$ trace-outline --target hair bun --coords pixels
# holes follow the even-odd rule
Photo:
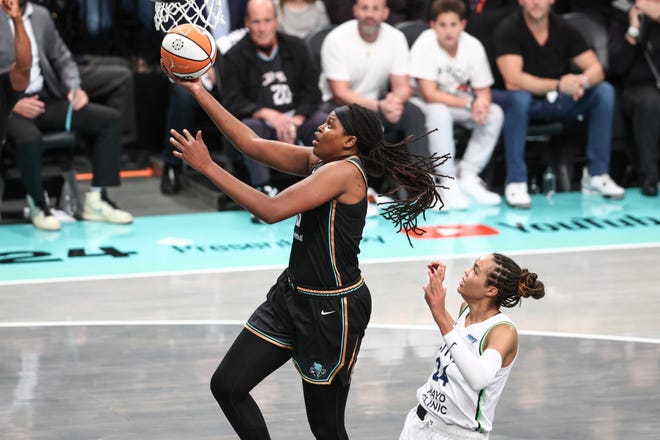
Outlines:
[[[542,282],[538,281],[538,274],[529,272],[525,267],[521,272],[519,277],[518,286],[518,293],[520,297],[524,298],[531,297],[535,299],[541,299],[545,294],[544,286]]]

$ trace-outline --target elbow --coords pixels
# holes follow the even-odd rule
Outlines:
[[[276,208],[272,206],[265,206],[265,208],[262,212],[256,213],[252,213],[263,222],[267,224],[272,224],[277,223],[289,217],[289,216],[282,212],[281,212]]]
[[[597,74],[595,83],[599,83],[605,80],[605,73],[603,68],[601,67],[597,70]]]
[[[505,80],[504,79],[504,83],[506,90],[511,91],[519,90],[522,88],[516,83],[511,81]]]
[[[278,222],[282,220],[283,219],[279,219],[272,216],[257,216],[259,219],[265,223],[270,225]]]
[[[487,382],[483,380],[474,378],[470,379],[471,378],[465,378],[468,385],[473,391],[478,392],[479,392],[485,388],[489,385],[489,382]]]

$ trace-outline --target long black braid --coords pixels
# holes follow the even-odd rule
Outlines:
[[[411,153],[408,148],[409,144],[430,134],[432,131],[417,137],[411,135],[400,142],[392,144],[385,140],[382,125],[376,113],[358,104],[352,104],[335,109],[335,113],[349,135],[354,135],[357,139],[358,155],[362,161],[368,174],[375,177],[386,175],[392,178],[398,185],[385,195],[392,195],[403,189],[408,197],[404,199],[386,203],[382,215],[386,219],[392,221],[398,229],[405,231],[410,243],[410,234],[421,236],[426,231],[417,226],[417,218],[421,214],[425,220],[425,210],[443,202],[437,188],[435,177],[446,177],[437,174],[435,170],[448,159],[449,155],[439,156],[435,153],[429,156],[422,156]]]

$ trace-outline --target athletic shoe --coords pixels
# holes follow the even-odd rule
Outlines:
[[[515,182],[506,184],[505,189],[505,197],[507,204],[514,208],[526,209],[531,207],[531,199],[529,195],[526,182]]]
[[[85,194],[85,198],[82,217],[84,220],[106,222],[116,224],[127,224],[132,223],[133,219],[131,214],[118,208],[108,197],[105,190],[99,191],[90,191]]]
[[[262,185],[264,186],[260,186],[256,187],[257,190],[265,194],[269,197],[273,197],[277,195],[279,191],[278,190],[277,188],[270,185]],[[251,216],[251,222],[257,224],[267,224],[267,223],[263,221],[254,215],[255,214],[250,214]]]
[[[477,176],[464,176],[458,179],[459,188],[460,188],[462,192],[472,199],[478,204],[491,206],[500,204],[502,198],[496,193],[488,190],[485,182]]]
[[[606,198],[619,199],[623,199],[625,195],[624,189],[616,184],[608,174],[603,174],[594,176],[590,176],[585,166],[583,170],[583,175],[581,185],[582,193],[588,195],[600,195]]]
[[[441,184],[449,188],[439,188],[439,192],[444,205],[442,207],[438,204],[434,208],[442,212],[449,211],[467,210],[470,204],[469,199],[464,195],[456,181],[445,181]]]
[[[181,189],[181,176],[182,170],[178,168],[166,163],[164,166],[163,171],[161,177],[160,185],[160,189],[161,193],[165,195],[169,195],[178,194]]]
[[[29,207],[29,213],[32,224],[39,229],[47,231],[57,231],[61,229],[61,225],[59,221],[51,212],[46,204],[35,204],[34,200],[28,194],[27,199]]]
[[[392,197],[378,194],[373,188],[369,187],[367,191],[367,196],[368,204],[366,217],[378,216],[380,212],[379,208],[379,204],[388,204],[395,201]]]

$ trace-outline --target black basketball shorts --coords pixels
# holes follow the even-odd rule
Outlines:
[[[266,301],[259,306],[248,320],[245,327],[258,336],[278,346],[292,350],[292,357],[294,365],[304,380],[316,384],[329,384],[337,378],[344,384],[349,384],[364,333],[370,318],[371,308],[371,298],[369,290],[362,279],[353,284],[330,290],[309,289],[294,285],[285,271],[268,293]]]

